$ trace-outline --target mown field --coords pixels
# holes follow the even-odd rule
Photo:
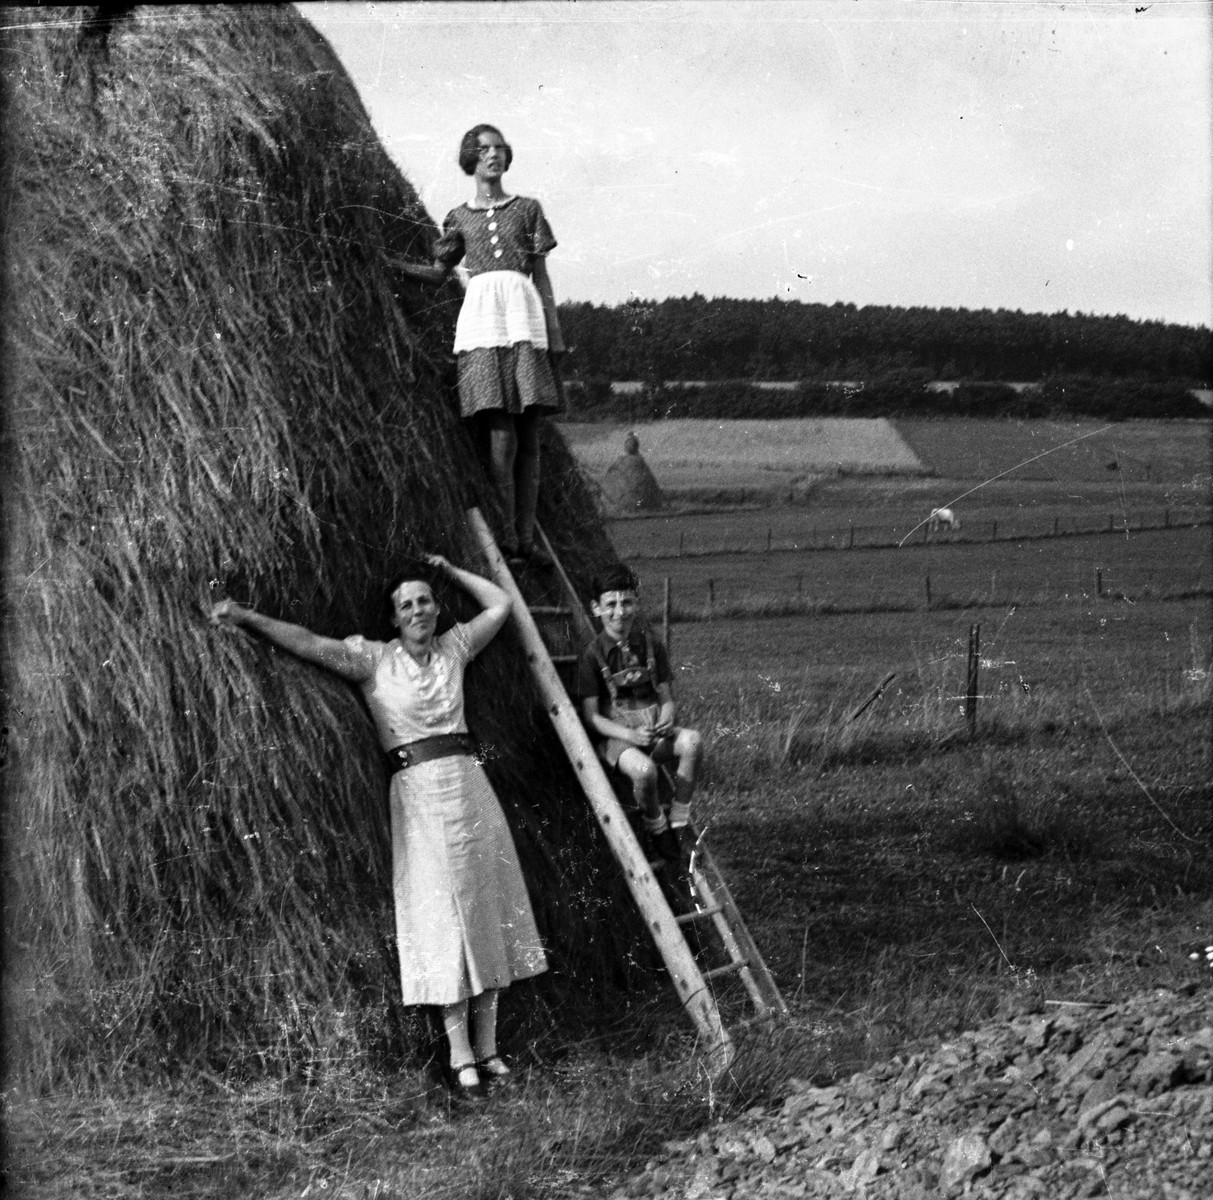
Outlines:
[[[967,507],[1002,506],[1005,494],[987,490],[1002,480],[1032,485],[1035,503],[1047,504],[1119,495],[1122,505],[1189,507],[1208,505],[1213,467],[1210,421],[1138,421],[1103,424],[1087,420],[1063,421],[880,419],[821,418],[816,420],[743,422],[680,420],[635,426],[642,454],[675,502],[748,493],[755,499],[800,496],[810,484],[809,504],[830,506],[837,476],[870,476],[877,496],[891,490],[939,505],[975,488]],[[591,476],[597,478],[622,451],[624,424],[562,424],[561,431]],[[877,476],[905,475],[896,485]]]

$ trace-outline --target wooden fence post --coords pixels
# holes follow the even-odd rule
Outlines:
[[[715,599],[714,594],[714,579],[708,579],[707,584],[707,591],[709,615],[713,613]]]
[[[766,550],[768,554],[771,551],[772,547],[772,528],[768,527],[766,543]]]
[[[925,577],[926,605],[928,609],[931,607],[932,600],[931,587],[931,581],[929,573]]]
[[[976,733],[979,669],[979,648],[980,624],[970,626],[969,634],[965,714],[968,722],[970,737],[974,737]]]
[[[1103,593],[1102,584],[1102,569],[1097,567],[1095,570],[1096,588],[1096,596],[1101,597]]]
[[[669,576],[665,576],[663,587],[663,614],[662,618],[663,628],[663,638],[668,654],[670,646],[671,600],[671,581]]]

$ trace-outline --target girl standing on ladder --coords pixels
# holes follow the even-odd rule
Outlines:
[[[475,181],[475,198],[449,212],[430,264],[393,261],[407,277],[441,284],[461,260],[471,275],[455,329],[461,414],[488,431],[491,473],[501,500],[507,527],[501,548],[511,565],[551,566],[550,557],[535,544],[535,523],[540,477],[540,422],[544,415],[564,408],[551,357],[565,351],[545,258],[557,243],[537,200],[504,192],[502,177],[512,163],[512,149],[495,126],[479,124],[463,135],[458,163]]]

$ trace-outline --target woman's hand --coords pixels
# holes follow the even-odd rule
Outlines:
[[[424,555],[424,560],[430,565],[440,569],[449,574],[452,570],[452,564],[443,556],[437,553]]]
[[[249,610],[228,597],[219,601],[212,606],[209,615],[210,623],[217,625],[240,626]]]

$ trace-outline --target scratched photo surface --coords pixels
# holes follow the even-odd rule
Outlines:
[[[428,1198],[959,1194],[1200,1195],[1213,1146],[1213,1048],[1197,1016],[1213,985],[1213,18],[1209,4],[871,0],[9,7],[0,17],[4,51],[4,733],[6,1184],[15,1196]],[[480,805],[424,839],[393,836],[420,778],[456,779],[423,753],[395,784],[356,666],[398,635],[383,587],[433,554],[503,586],[515,615],[467,666],[465,698]],[[619,561],[634,569],[638,628],[666,644],[675,729],[702,735],[703,762],[657,773],[658,825],[689,801],[686,832],[645,824],[646,786],[600,770],[576,661],[595,629],[593,580]],[[492,255],[517,234],[508,197],[523,197],[528,331],[493,361],[563,408],[508,438],[467,417],[496,383],[458,339],[493,316]],[[405,1002],[404,931],[453,955],[481,1083],[459,1084],[459,1014]],[[496,888],[514,913],[496,922],[527,953],[501,972],[498,1045],[511,1075],[486,1068],[483,894]],[[435,639],[495,603],[437,567]],[[486,122],[509,152],[485,146],[465,173],[460,139]],[[522,527],[538,428],[537,554]]]

